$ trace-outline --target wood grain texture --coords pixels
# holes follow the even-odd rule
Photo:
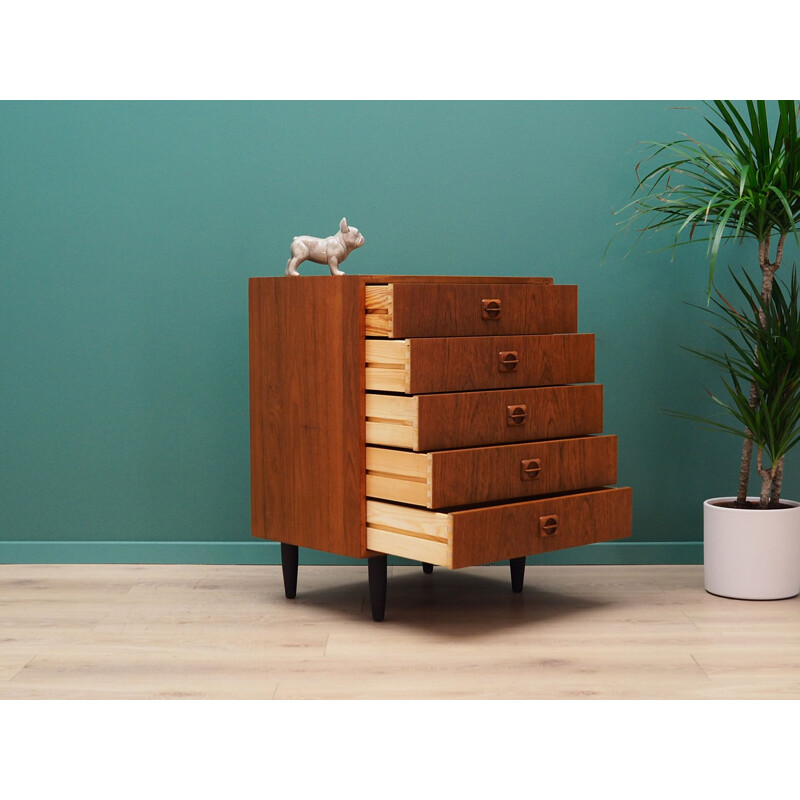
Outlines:
[[[800,700],[800,638],[797,634],[798,600],[754,602],[727,600],[703,591],[703,565],[635,565],[527,566],[523,593],[511,594],[507,565],[424,572],[417,566],[389,566],[387,619],[378,627],[370,620],[366,563],[356,566],[301,566],[301,590],[292,602],[284,598],[280,566],[128,565],[102,564],[0,565],[0,596],[3,602],[0,647],[0,699],[242,699],[371,699],[477,699]],[[14,714],[6,703],[7,727],[13,728]]]
[[[251,508],[252,535],[353,557],[363,557],[366,552],[364,493],[364,385],[363,280],[350,276],[250,278]]]
[[[448,567],[452,560],[452,519],[449,515],[406,506],[367,499],[366,508],[367,534],[367,545],[371,551],[385,553]]]
[[[594,436],[509,445],[418,453],[402,450],[367,446],[367,497],[438,509],[607,486],[617,482],[617,436]],[[522,462],[528,460],[536,462],[535,475],[523,473]]]
[[[367,338],[365,345],[365,384],[367,391],[396,392],[410,394],[410,340],[371,339]]]
[[[365,434],[367,443],[417,450],[418,436],[418,398],[414,396],[388,395],[367,392],[365,400],[365,413],[366,417]]]
[[[603,389],[598,383],[563,387],[547,387],[444,394],[429,394],[416,396],[418,403],[418,434],[416,450],[427,451],[588,435],[603,432]],[[507,421],[507,407],[516,404],[526,405],[528,409],[526,421],[519,426],[508,426]]]
[[[469,284],[414,282],[392,284],[392,318],[390,338],[399,338],[503,335],[516,334],[573,333],[577,331],[577,287],[568,285],[517,284],[503,283]],[[501,304],[501,312],[496,319],[485,319],[482,315],[482,304],[485,299],[497,299]]]
[[[417,451],[443,450],[466,447],[588,435],[603,432],[603,392],[600,384],[586,384],[563,387],[541,387],[491,391],[417,395],[407,396],[366,393],[366,442],[370,444],[405,448]],[[528,408],[526,420],[518,426],[507,425],[507,407],[522,404]]]
[[[453,569],[521,556],[625,538],[631,535],[632,517],[632,492],[629,487],[562,496],[453,512]],[[549,537],[540,536],[539,519],[548,516],[558,516],[558,533]]]
[[[393,337],[393,284],[410,283],[443,284],[453,286],[468,284],[478,285],[497,284],[510,284],[547,286],[553,284],[553,279],[545,277],[523,278],[515,278],[501,277],[495,278],[452,276],[426,276],[422,279],[418,276],[362,276],[365,286],[365,334],[369,337]]]
[[[365,335],[369,337],[386,337],[391,336],[393,321],[393,308],[391,287],[387,285],[365,285]]]
[[[627,537],[631,535],[632,519],[632,489],[624,487],[561,495],[519,502],[488,505],[446,512],[430,511],[373,500],[367,502],[368,530],[373,528],[391,532],[396,535],[382,540],[382,547],[386,553],[455,569]],[[427,541],[436,541],[448,546],[434,554]],[[552,535],[543,535],[543,522],[554,520]]]
[[[624,487],[501,505],[451,512],[453,523],[452,568],[456,568],[628,537],[632,534],[632,489]],[[558,519],[558,530],[554,536],[541,537],[539,519],[555,515]]]
[[[528,382],[593,380],[593,336],[573,334],[577,323],[577,287],[552,285],[552,279],[401,278],[357,276],[256,279],[250,280],[251,486],[253,536],[348,556],[366,557],[375,551],[368,546],[366,442],[424,452],[581,437],[602,432],[603,387],[596,384],[531,386]],[[394,498],[406,503],[423,503],[439,507],[486,501],[480,498],[506,499],[610,483],[615,479],[615,438],[601,437],[597,443],[573,446],[597,449],[566,454],[569,445],[552,444],[548,454],[524,452],[525,457],[544,459],[541,475],[520,489],[511,487],[509,454],[440,455],[440,495],[434,498],[433,460],[426,461],[427,481],[411,475],[412,489]],[[496,373],[526,383],[523,387],[468,391],[403,394],[365,394],[367,353],[365,310],[393,318],[393,333],[399,306],[401,323],[419,332],[422,358],[421,379],[434,389],[436,363],[445,364],[445,379],[470,389],[487,379],[485,364],[474,366],[482,351],[497,369],[498,347],[518,354],[517,370]],[[401,536],[437,541],[426,534],[379,524],[370,526],[384,543]],[[503,309],[498,319],[482,319],[481,302],[494,297]],[[373,464],[369,474],[373,488],[392,480],[391,472]],[[568,517],[560,542],[584,543]],[[427,343],[432,331],[465,338],[436,346]],[[383,371],[405,371],[393,350]],[[465,473],[475,477],[468,495],[457,494]],[[525,410],[523,424],[509,424],[509,409]],[[468,532],[461,549],[480,551]],[[413,509],[405,505],[392,511],[404,520]],[[466,563],[452,549],[447,565]],[[481,509],[487,518],[509,511]],[[461,525],[469,532],[477,524],[471,517]],[[492,336],[477,335],[490,324]],[[450,365],[460,351],[463,363]],[[512,464],[517,480],[520,465]],[[424,561],[442,563],[427,555]]]
[[[367,544],[371,551],[395,555],[400,557],[432,564],[446,566],[450,562],[451,545],[447,542],[421,537],[414,537],[404,533],[375,527],[367,525]]]
[[[410,275],[364,275],[359,277],[367,286],[406,283],[447,284],[451,285],[470,284],[484,285],[491,284],[547,285],[553,285],[555,280],[551,277],[544,277],[488,276]]]
[[[378,498],[428,508],[432,507],[430,499],[430,489],[427,482],[419,482],[406,478],[401,478],[391,475],[376,473],[368,471],[366,477],[366,492],[368,498]]]
[[[594,334],[553,334],[500,337],[458,337],[411,339],[368,339],[366,343],[366,387],[368,391],[400,392],[414,394],[592,382],[595,376],[594,363]],[[512,370],[501,370],[499,354],[510,351],[515,354],[516,364]]]
[[[408,393],[415,394],[532,386],[557,385],[593,382],[595,377],[594,362],[595,357],[594,334],[555,334],[541,335],[411,339],[409,343],[409,380]],[[517,366],[511,371],[501,371],[499,354],[505,351],[516,351],[518,361]]]
[[[430,454],[409,452],[405,450],[371,447],[367,446],[366,451],[366,489],[367,497],[386,499],[430,508]]]
[[[403,450],[381,448],[367,446],[366,451],[366,467],[368,472],[373,472],[377,474],[387,474],[404,477],[415,481],[426,482],[429,477],[430,468],[429,463],[431,454],[410,452]]]

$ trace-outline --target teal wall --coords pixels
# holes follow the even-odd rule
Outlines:
[[[670,240],[651,238],[624,259],[633,237],[617,241],[601,266],[603,250],[616,229],[612,212],[630,196],[642,140],[672,137],[679,131],[706,136],[701,119],[666,102],[5,102],[0,111],[0,561],[157,561],[274,563],[277,548],[249,536],[247,277],[283,274],[293,234],[333,234],[342,215],[364,232],[367,244],[344,265],[352,273],[543,275],[579,286],[580,330],[597,333],[597,380],[605,385],[607,432],[619,434],[621,484],[634,486],[634,537],[628,542],[564,552],[550,561],[671,562],[700,561],[702,499],[735,491],[739,443],[668,417],[659,408],[702,409],[702,385],[714,377],[677,347],[708,339],[702,319],[681,301],[703,301],[707,274],[704,246],[655,253]],[[728,246],[729,263],[755,263],[754,248]],[[798,477],[789,467],[784,496],[800,496]],[[307,561],[342,563],[331,557],[306,552]],[[797,258],[791,243],[786,260]]]

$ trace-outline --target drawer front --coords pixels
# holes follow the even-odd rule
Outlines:
[[[618,488],[457,512],[453,512],[453,540],[452,567],[455,568],[556,550],[631,536],[632,529],[632,492],[630,488]]]
[[[366,496],[437,509],[594,488],[615,484],[617,479],[617,438],[613,436],[597,436],[491,447],[418,453],[374,447],[367,447],[366,470]]]
[[[603,432],[603,386],[598,384],[410,396],[366,394],[366,443],[410,449],[416,451],[428,451],[591,435]]]
[[[419,407],[417,449],[424,451],[580,436],[603,432],[603,401],[602,384],[586,384],[573,386],[532,388],[483,392],[421,395],[417,397]]]
[[[447,337],[522,334],[573,333],[577,331],[577,287],[572,285],[435,283],[414,282],[366,287],[366,335],[399,338]]]
[[[599,436],[460,450],[442,451],[431,453],[431,508],[442,508],[587,489],[612,485],[617,482],[617,438],[613,436]]]
[[[594,334],[550,334],[488,337],[435,338],[401,340],[368,340],[366,344],[366,390],[398,392],[409,394],[452,392],[487,389],[584,383],[594,381]]]
[[[369,550],[419,560],[452,568],[467,567],[561,549],[628,537],[632,531],[632,489],[622,487],[444,513],[367,500],[367,546]]]

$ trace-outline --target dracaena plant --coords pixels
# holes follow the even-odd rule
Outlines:
[[[770,109],[766,101],[748,101],[738,104],[731,101],[715,101],[705,104],[708,113],[704,116],[714,144],[704,144],[688,136],[667,143],[649,142],[650,155],[636,167],[637,182],[630,202],[616,213],[622,215],[621,230],[638,229],[639,234],[662,229],[674,231],[673,248],[695,242],[706,242],[709,262],[709,297],[721,246],[728,240],[752,241],[756,244],[761,296],[767,302],[771,297],[776,272],[781,266],[786,238],[792,234],[797,241],[800,216],[800,136],[798,130],[798,101],[783,100]],[[737,498],[737,504],[745,505],[752,456],[753,438],[749,428],[745,428]],[[759,403],[756,384],[750,384],[748,403],[754,410]],[[775,482],[778,496],[782,479],[783,461],[779,461]]]
[[[780,479],[786,454],[800,442],[800,308],[797,272],[793,269],[789,286],[782,286],[779,280],[774,282],[770,297],[765,299],[755,281],[745,272],[741,280],[733,276],[744,302],[738,309],[720,294],[711,301],[712,305],[700,308],[714,318],[712,329],[721,337],[725,346],[721,353],[684,348],[721,369],[725,392],[718,395],[707,390],[710,398],[723,413],[722,417],[705,417],[679,412],[667,412],[740,437],[743,429],[757,452],[757,469],[761,479],[760,508],[777,507],[780,499]]]

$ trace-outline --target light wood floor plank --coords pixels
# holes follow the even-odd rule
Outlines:
[[[0,699],[224,698],[229,699],[800,699],[800,636],[796,633],[800,599],[751,603],[715,597],[704,592],[701,566],[615,566],[527,567],[524,593],[511,593],[508,567],[480,567],[425,575],[419,567],[390,567],[386,620],[375,624],[370,616],[366,567],[300,566],[297,599],[285,600],[279,566],[111,565],[0,565]]]

